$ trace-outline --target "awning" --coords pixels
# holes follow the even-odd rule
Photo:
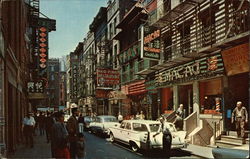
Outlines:
[[[108,95],[109,100],[113,100],[126,99],[127,98],[126,94],[122,93],[124,92],[118,91],[111,91]]]

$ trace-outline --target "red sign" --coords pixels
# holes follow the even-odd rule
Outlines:
[[[40,63],[39,65],[41,69],[42,69],[46,68],[47,64],[46,65],[47,61],[47,54],[48,54],[47,50],[48,42],[47,37],[48,39],[47,33],[47,29],[44,27],[40,27],[39,30],[39,49]]]
[[[113,87],[111,86],[119,84],[120,80],[120,75],[119,71],[110,69],[104,69],[98,68],[97,71],[97,86],[100,87]]]
[[[109,93],[109,91],[101,90],[96,90],[96,97],[99,98],[108,98],[108,96],[107,96]]]
[[[140,80],[142,81],[135,82],[131,84],[128,85],[128,93],[129,95],[142,94],[146,92],[147,92],[145,85],[145,80]]]

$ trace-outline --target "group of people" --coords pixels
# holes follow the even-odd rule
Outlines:
[[[64,115],[65,115],[63,111],[56,112],[52,114],[47,114],[46,117],[43,117],[43,113],[39,114],[39,117],[36,117],[37,121],[35,119],[32,115],[32,113],[28,113],[26,117],[23,120],[23,133],[25,138],[25,142],[27,146],[33,147],[34,145],[33,139],[34,131],[36,127],[37,124],[41,135],[45,134],[43,129],[45,129],[47,138],[47,142],[51,141],[51,150],[52,158],[67,158],[65,159],[74,158],[84,158],[85,151],[85,146],[84,137],[83,133],[80,133],[79,129],[79,125],[77,117],[78,117],[79,113],[77,108],[72,108],[71,110],[72,116],[68,119],[67,124],[65,124]]]

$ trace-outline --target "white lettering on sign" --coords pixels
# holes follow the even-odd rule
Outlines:
[[[197,62],[190,65],[186,65],[179,67],[168,70],[166,70],[157,74],[156,73],[155,82],[158,83],[162,83],[171,81],[180,79],[189,77],[191,76],[200,74],[200,66],[199,62]]]

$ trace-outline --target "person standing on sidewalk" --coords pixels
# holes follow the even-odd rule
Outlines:
[[[67,128],[69,135],[70,148],[70,152],[71,158],[76,158],[76,154],[77,144],[78,139],[77,135],[79,132],[79,126],[78,122],[77,117],[79,113],[77,108],[73,108],[71,109],[72,115],[68,120],[67,123]]]
[[[119,112],[118,115],[118,120],[120,124],[123,120],[123,115],[122,117],[121,112]]]
[[[240,137],[244,138],[245,136],[245,125],[248,121],[248,114],[246,109],[243,105],[242,107],[242,103],[243,102],[239,101],[238,100],[236,108],[233,110],[232,115],[231,123],[235,122],[236,129],[237,133],[237,136]]]
[[[57,120],[53,126],[52,128],[51,135],[51,145],[52,157],[60,159],[61,158],[70,159],[70,154],[68,146],[68,132],[64,123],[64,113],[62,112],[57,112],[55,116]]]
[[[47,142],[48,144],[51,139],[50,135],[51,137],[51,131],[52,127],[55,122],[53,118],[51,113],[49,112],[47,112],[47,116],[45,118],[45,128],[46,134]]]
[[[81,113],[78,119],[79,127],[79,132],[81,132],[82,134],[84,127],[84,117],[82,115]]]
[[[33,136],[34,128],[36,123],[34,119],[31,115],[33,113],[28,113],[26,117],[23,120],[23,128],[22,126],[24,136],[25,138],[25,142],[26,146],[30,146],[32,149],[34,146],[33,140]]]

